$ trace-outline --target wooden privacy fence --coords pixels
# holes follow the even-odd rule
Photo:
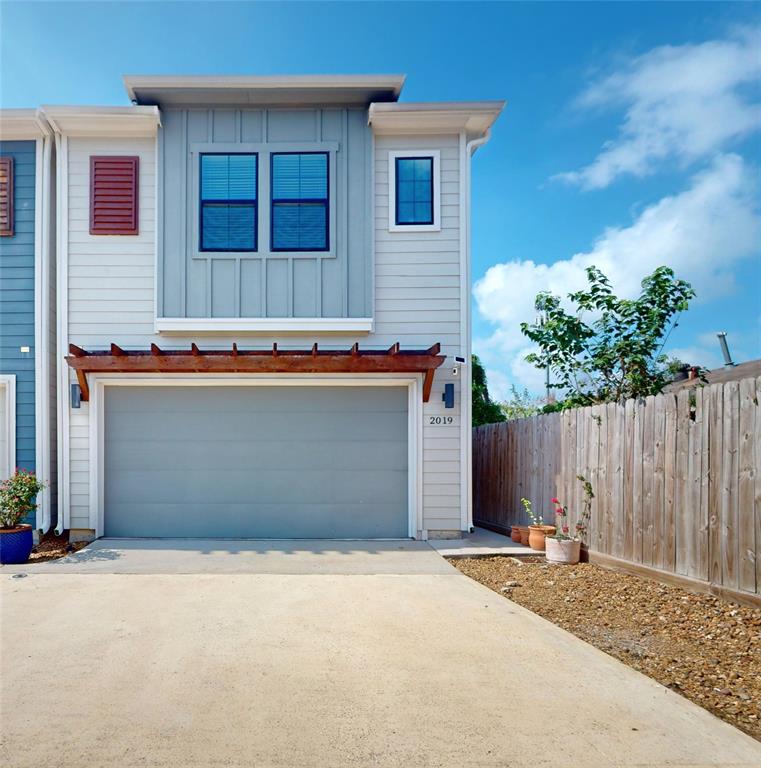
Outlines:
[[[761,409],[759,404],[760,379],[751,378],[655,396],[478,427],[473,433],[474,523],[504,530],[514,523],[528,523],[519,500],[528,497],[549,522],[555,522],[551,498],[558,496],[568,507],[572,527],[582,506],[583,488],[576,475],[584,475],[592,484],[595,493],[587,541],[590,551],[691,578],[721,588],[752,594],[761,594]]]

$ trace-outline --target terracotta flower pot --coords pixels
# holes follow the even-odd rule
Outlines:
[[[555,534],[556,530],[556,526],[552,525],[545,525],[541,526],[546,536],[549,536]]]
[[[520,526],[520,543],[524,546],[528,546],[529,542],[529,528],[526,526]]]
[[[529,529],[528,543],[531,548],[538,551],[545,551],[545,541],[546,533],[543,526],[531,525]]]
[[[511,531],[510,535],[513,542],[519,543],[521,540],[521,532],[519,527],[515,525],[511,526]]]
[[[571,539],[563,540],[551,538],[546,538],[546,558],[548,562],[563,564],[578,564],[580,557],[580,553],[581,541]]]

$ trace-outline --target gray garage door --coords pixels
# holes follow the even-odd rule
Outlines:
[[[115,537],[216,537],[309,538],[404,537],[408,536],[407,435],[407,393],[404,387],[117,387],[105,388],[105,535]]]

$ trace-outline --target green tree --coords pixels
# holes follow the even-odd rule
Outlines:
[[[535,305],[543,317],[538,323],[521,323],[521,331],[538,346],[538,351],[527,356],[527,361],[544,370],[549,366],[553,380],[550,385],[564,393],[563,407],[576,407],[659,393],[670,380],[666,357],[661,351],[679,313],[686,310],[695,294],[689,282],[674,278],[674,271],[664,265],[642,280],[640,297],[629,300],[616,297],[605,275],[593,265],[586,270],[589,288],[567,295],[577,310],[571,314],[562,308],[560,298],[544,291],[537,295]]]
[[[472,426],[478,426],[485,424],[505,421],[506,417],[499,404],[492,401],[489,395],[485,370],[477,356],[472,354]]]
[[[530,417],[541,413],[543,409],[543,401],[539,398],[534,397],[527,388],[520,390],[512,383],[510,398],[506,401],[500,403],[500,407],[505,415],[507,420],[511,420]]]

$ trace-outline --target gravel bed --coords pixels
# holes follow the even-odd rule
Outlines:
[[[83,542],[69,543],[68,530],[61,534],[56,534],[53,530],[42,536],[38,544],[34,546],[28,562],[33,563],[44,562],[61,558],[68,554],[79,550],[87,546],[87,542]]]
[[[521,562],[511,557],[498,557],[450,559],[451,564],[468,576],[536,613],[684,696],[757,739],[761,741],[761,609],[755,609],[586,563],[575,566],[550,565],[538,560]]]

